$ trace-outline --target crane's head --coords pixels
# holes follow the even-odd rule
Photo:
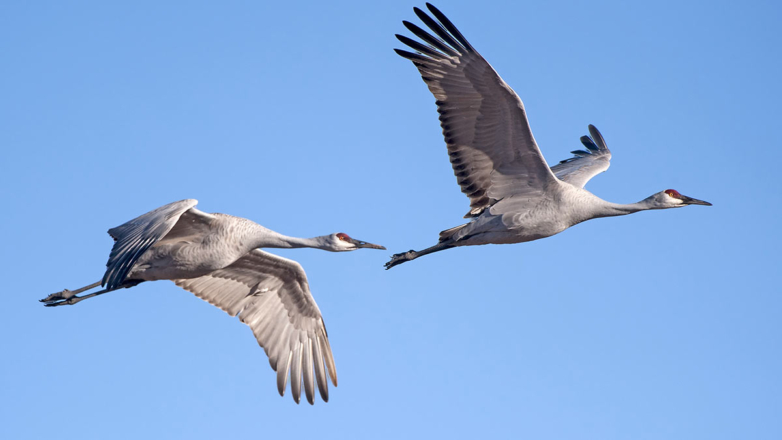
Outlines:
[[[361,248],[378,249],[385,250],[386,248],[382,246],[354,239],[342,232],[324,236],[325,245],[324,249],[335,252],[350,251],[356,250]]]
[[[673,189],[667,189],[651,196],[647,199],[649,204],[651,205],[651,209],[658,209],[675,208],[690,205],[699,205],[712,206],[712,204],[708,202],[692,198],[681,194],[677,191]]]

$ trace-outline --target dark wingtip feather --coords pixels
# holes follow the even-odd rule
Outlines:
[[[394,49],[395,52],[402,57],[412,61],[415,63],[425,62],[429,59],[419,54],[414,53],[410,52],[400,49]]]
[[[414,11],[421,21],[446,43],[457,50],[467,50],[467,47],[463,46],[455,37],[458,31],[453,35],[446,30],[443,26],[424,12],[417,8],[414,8]],[[448,21],[446,17],[445,21]]]
[[[403,21],[404,26],[415,35],[437,49],[450,56],[456,56],[460,54],[450,47],[443,41],[433,36],[418,26],[408,21]],[[424,14],[430,21],[429,17]]]
[[[608,149],[607,145],[602,135],[598,129],[593,125],[589,123],[588,128],[591,136],[596,145],[601,149]]]
[[[470,51],[474,51],[474,49],[471,45],[451,21],[438,9],[431,4],[426,2],[427,7],[446,29],[447,31],[451,33],[466,50]]]
[[[421,53],[433,58],[437,59],[442,58],[442,54],[439,53],[429,47],[422,44],[403,35],[396,34],[397,39],[404,44]]]
[[[583,145],[590,150],[594,151],[598,151],[599,149],[597,145],[595,145],[595,144],[591,138],[587,136],[581,136],[580,140]]]

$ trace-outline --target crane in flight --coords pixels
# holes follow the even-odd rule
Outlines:
[[[609,168],[611,154],[601,134],[594,126],[589,125],[589,135],[580,138],[587,150],[572,151],[575,156],[549,168],[532,134],[522,101],[489,64],[470,44],[446,16],[428,2],[427,7],[437,21],[418,8],[413,11],[436,36],[407,21],[403,21],[404,26],[426,44],[401,35],[395,37],[416,52],[395,49],[396,53],[413,62],[436,100],[437,109],[451,164],[461,190],[470,200],[470,210],[465,216],[470,222],[440,232],[438,243],[426,249],[395,254],[385,265],[386,269],[431,253],[461,246],[526,242],[552,236],[578,223],[595,218],[623,215],[645,210],[675,208],[691,205],[712,205],[707,202],[685,196],[672,189],[664,190],[636,203],[616,204],[602,200],[583,188],[592,177]]]
[[[305,272],[297,262],[262,251],[257,248],[316,248],[334,252],[351,251],[363,248],[381,249],[385,247],[354,239],[343,232],[311,238],[300,238],[285,236],[246,219],[224,214],[203,212],[195,208],[197,200],[187,199],[162,206],[108,231],[115,241],[102,280],[79,289],[58,291],[41,300],[48,307],[76,304],[85,299],[123,288],[133,287],[145,281],[169,280],[240,320],[251,328],[260,346],[264,349],[276,374],[279,394],[284,395],[290,375],[291,392],[296,403],[300,401],[302,381],[308,403],[314,404],[315,379],[322,399],[328,401],[327,370],[333,384],[338,385],[334,361],[322,315],[310,292]],[[82,296],[75,295],[100,286],[104,289]]]

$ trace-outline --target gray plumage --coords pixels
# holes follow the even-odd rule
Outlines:
[[[578,150],[570,152],[576,156],[565,160],[550,168],[556,177],[561,180],[579,188],[583,188],[590,179],[596,175],[607,170],[610,165],[611,153],[599,131],[591,123],[588,127],[591,137],[587,136],[582,136],[580,140],[588,150]]]
[[[314,384],[310,380],[313,363],[317,372],[318,388],[324,401],[328,401],[328,384],[326,378],[325,365],[335,386],[337,382],[336,368],[321,313],[310,292],[305,272],[297,262],[255,249],[225,268],[216,270],[197,278],[172,280],[179,286],[226,312],[231,316],[236,316],[251,328],[258,342],[265,350],[272,369],[278,372],[278,391],[283,396],[289,371],[295,401],[299,400],[302,369],[304,372],[306,398],[312,404]],[[295,368],[289,367],[296,352]],[[303,362],[301,352],[307,353]]]
[[[42,300],[46,306],[70,305],[121,288],[132,287],[142,282],[167,279],[241,320],[251,328],[258,342],[268,355],[271,367],[277,372],[278,391],[283,396],[290,376],[293,399],[299,403],[302,385],[308,402],[313,403],[316,384],[323,400],[328,401],[328,376],[336,387],[337,377],[334,359],[321,313],[311,294],[305,272],[297,262],[261,251],[260,247],[285,248],[311,247],[337,252],[365,248],[386,249],[381,246],[353,239],[343,233],[310,238],[288,237],[265,228],[249,220],[224,214],[209,214],[196,209],[197,200],[189,199],[162,206],[108,231],[115,240],[102,281],[74,291],[66,290],[55,293]],[[102,285],[102,290],[83,296],[75,295]]]
[[[413,62],[434,97],[450,161],[461,190],[470,200],[470,211],[464,216],[472,222],[441,231],[439,243],[424,250],[395,254],[386,265],[387,269],[420,256],[458,246],[525,242],[550,236],[578,223],[593,218],[624,214],[649,209],[659,209],[707,203],[681,195],[673,190],[662,191],[636,204],[620,205],[603,201],[582,188],[594,175],[609,169],[611,153],[599,131],[593,125],[589,126],[590,135],[581,138],[586,150],[572,151],[575,156],[549,168],[533,136],[522,101],[449,20],[435,7],[427,3],[427,7],[436,20],[418,8],[414,8],[415,13],[434,35],[407,21],[402,24],[425,43],[398,34],[397,39],[417,52],[395,49],[396,53]]]

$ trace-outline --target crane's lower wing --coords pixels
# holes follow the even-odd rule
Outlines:
[[[591,136],[582,136],[580,139],[582,143],[587,149],[572,151],[575,157],[564,160],[550,169],[561,180],[578,187],[583,188],[590,179],[596,175],[607,170],[610,165],[611,153],[599,131],[593,125],[589,125],[589,131]]]
[[[289,375],[293,397],[296,402],[300,401],[302,381],[307,399],[311,405],[314,401],[315,379],[323,401],[328,401],[327,369],[333,385],[337,385],[336,368],[321,313],[310,292],[304,269],[296,262],[258,250],[254,250],[227,267],[198,278],[174,280],[176,284],[234,316],[238,314],[241,321],[250,326],[258,342],[268,355],[271,367],[277,372],[277,382],[279,394],[284,395]]]
[[[108,289],[113,289],[122,285],[128,273],[141,255],[155,243],[165,236],[175,225],[183,213],[197,205],[197,199],[187,199],[165,205],[109,230],[108,232],[115,240],[107,265],[107,269],[101,283]]]
[[[461,189],[469,198],[471,210],[465,217],[476,216],[497,200],[516,194],[542,194],[546,188],[559,183],[547,165],[533,137],[522,102],[513,90],[503,81],[492,67],[470,44],[447,18],[433,6],[427,3],[428,10],[437,18],[438,22],[419,9],[414,7],[415,13],[437,37],[408,22],[402,23],[425,44],[397,34],[399,40],[416,51],[416,53],[396,49],[398,54],[414,63],[435,98],[451,163]]]

